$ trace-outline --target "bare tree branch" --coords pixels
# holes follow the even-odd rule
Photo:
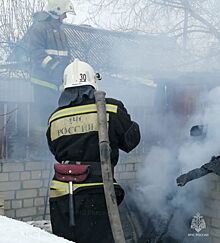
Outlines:
[[[1,0],[0,3],[0,43],[5,43],[4,45],[0,45],[0,55],[4,53],[8,53],[13,45],[20,39],[21,39],[26,32],[27,30],[30,26],[32,22],[32,17],[33,13],[42,9],[44,5],[44,0]],[[8,45],[5,44],[7,43]]]

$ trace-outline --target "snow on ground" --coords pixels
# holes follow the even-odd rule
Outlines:
[[[66,240],[63,238],[61,238],[47,232],[24,222],[18,221],[4,216],[0,216],[0,243],[74,243],[71,241]]]
[[[46,231],[50,233],[52,233],[52,229],[51,224],[49,220],[42,220],[38,221],[31,221],[25,222],[33,226],[37,227]]]

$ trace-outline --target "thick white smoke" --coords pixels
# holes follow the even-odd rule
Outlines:
[[[192,117],[185,126],[181,128],[173,127],[173,129],[182,129],[183,135],[179,141],[179,145],[176,137],[170,138],[170,133],[166,133],[169,138],[169,145],[153,146],[147,156],[141,169],[138,173],[139,183],[138,192],[138,198],[135,193],[135,199],[140,207],[151,219],[156,229],[161,226],[161,221],[169,224],[168,230],[168,234],[183,242],[202,242],[202,240],[207,240],[204,242],[209,242],[210,238],[202,239],[189,238],[187,233],[190,233],[190,226],[191,220],[198,210],[204,216],[203,205],[203,194],[208,192],[207,181],[205,177],[191,182],[184,187],[177,187],[176,178],[181,174],[193,169],[198,168],[205,163],[209,162],[212,156],[216,156],[220,154],[220,131],[219,127],[220,121],[220,86],[207,93],[205,110],[201,111],[196,117]],[[201,123],[207,127],[207,133],[205,137],[189,137],[189,131],[190,127]],[[173,143],[171,146],[170,142],[173,138]],[[195,124],[196,120],[199,123]]]

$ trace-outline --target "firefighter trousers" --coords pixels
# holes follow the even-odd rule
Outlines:
[[[74,197],[75,224],[75,226],[70,227],[69,222],[69,195],[64,196],[50,199],[50,210],[52,229],[53,233],[58,236],[63,237],[66,239],[80,243],[114,243],[114,241],[110,225],[106,204],[105,200],[104,191],[99,189],[89,189],[78,192]],[[123,192],[116,190],[118,202],[121,202],[124,196]]]

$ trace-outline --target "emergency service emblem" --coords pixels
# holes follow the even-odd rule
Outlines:
[[[194,229],[198,234],[201,230],[206,229],[206,224],[204,219],[203,216],[200,215],[200,213],[197,213],[193,218],[191,224],[191,229]]]
[[[90,113],[92,114],[87,114],[77,115],[69,117],[65,117],[52,122],[51,127],[51,139],[52,141],[62,136],[63,136],[86,133],[87,132],[98,131],[97,113]]]

